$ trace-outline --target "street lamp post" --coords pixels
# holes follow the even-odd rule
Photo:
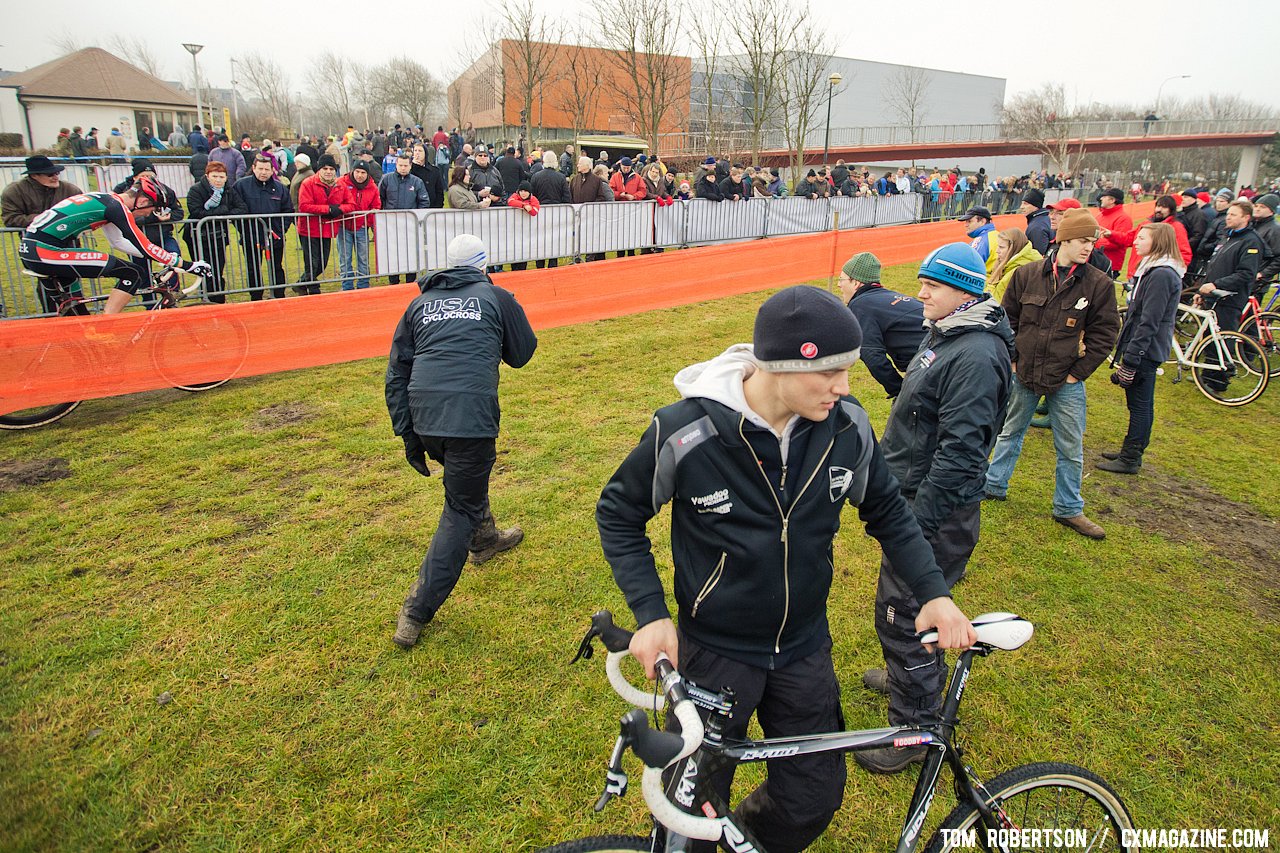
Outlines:
[[[1163,87],[1168,82],[1179,79],[1187,79],[1192,76],[1188,74],[1171,76],[1162,81],[1158,88],[1157,95],[1153,112],[1159,117],[1159,108]]]
[[[236,62],[234,58],[230,58],[231,74],[231,80],[233,100],[233,117],[237,126],[239,125],[238,106],[238,98],[236,72]]]
[[[842,82],[842,75],[838,72],[833,71],[829,76],[828,106],[827,111],[824,145],[823,167],[827,166],[829,147],[831,110],[834,88]]]
[[[187,43],[183,43],[183,47],[192,55],[193,65],[193,79],[196,90],[196,95],[197,107],[196,114],[197,122],[203,121],[202,114],[202,103],[197,58],[197,54],[203,49],[203,45]]]

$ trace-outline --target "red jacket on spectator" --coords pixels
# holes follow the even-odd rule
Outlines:
[[[449,141],[449,135],[442,130],[438,130],[432,137],[432,145],[434,149],[438,150],[441,145],[448,145]]]
[[[1126,234],[1134,230],[1132,219],[1124,209],[1123,205],[1117,204],[1108,209],[1097,208],[1094,212],[1100,227],[1114,232]],[[1126,251],[1126,246],[1118,243],[1111,237],[1102,237],[1097,242],[1097,248],[1103,252],[1111,263],[1112,269],[1118,271],[1123,268]]]
[[[300,236],[330,238],[336,236],[339,227],[340,217],[331,215],[331,205],[338,205],[343,215],[355,211],[355,204],[348,188],[339,181],[332,188],[325,184],[317,174],[302,182],[299,192],[298,212],[313,215],[298,218],[298,232]]]
[[[531,210],[525,211],[532,216],[536,216],[540,209],[540,204],[538,199],[531,194],[528,199],[521,199],[518,191],[509,196],[507,206],[520,209],[524,209],[526,205],[531,206]]]
[[[364,189],[357,187],[349,172],[338,180],[338,185],[346,188],[354,205],[353,211],[357,213],[382,209],[378,184],[370,178],[366,180]],[[341,220],[342,226],[345,230],[353,232],[366,227],[371,227],[375,224],[372,216],[357,216],[345,217]]]
[[[641,200],[647,197],[646,185],[642,177],[634,171],[624,176],[619,170],[610,177],[609,186],[614,191],[615,200],[627,200],[618,198],[623,192],[632,195],[634,200]]]
[[[1192,251],[1186,230],[1182,223],[1172,218],[1163,221],[1171,225],[1174,229],[1181,257],[1185,265],[1190,265],[1192,257]],[[1132,246],[1137,233],[1141,226],[1154,220],[1148,219],[1132,230],[1124,233],[1114,232],[1110,235],[1110,239],[1113,244],[1125,248]],[[1141,259],[1136,251],[1131,254],[1126,274],[1130,279],[1134,275]]]

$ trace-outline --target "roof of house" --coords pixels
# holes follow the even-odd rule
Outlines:
[[[100,48],[93,47],[80,50],[4,78],[0,85],[7,87],[20,87],[20,96],[98,101],[109,101],[195,107],[193,99],[150,74]]]

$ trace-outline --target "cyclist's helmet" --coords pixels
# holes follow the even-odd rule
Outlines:
[[[164,195],[160,183],[155,179],[147,175],[142,175],[135,179],[132,188],[136,194],[149,200],[154,207],[163,205]]]

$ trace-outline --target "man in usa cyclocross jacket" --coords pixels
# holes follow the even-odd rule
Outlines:
[[[919,624],[941,628],[940,645],[950,648],[971,642],[973,629],[951,600],[940,570],[878,448],[865,412],[848,393],[848,368],[857,360],[861,334],[856,321],[837,298],[814,287],[787,288],[765,302],[757,316],[754,345],[737,344],[715,359],[682,370],[675,379],[684,400],[659,410],[641,440],[604,489],[596,509],[603,550],[639,626],[630,648],[650,674],[658,652],[665,652],[687,677],[700,684],[733,687],[738,701],[727,737],[742,737],[756,709],[766,737],[810,734],[843,728],[825,608],[833,577],[833,541],[845,502],[858,506],[861,519],[924,603]],[[802,850],[829,824],[844,795],[845,758],[830,752],[790,760],[738,806],[738,815],[768,851]],[[671,544],[680,631],[673,626],[645,527],[667,501],[672,503]],[[714,784],[727,802],[732,771],[718,775]]]

